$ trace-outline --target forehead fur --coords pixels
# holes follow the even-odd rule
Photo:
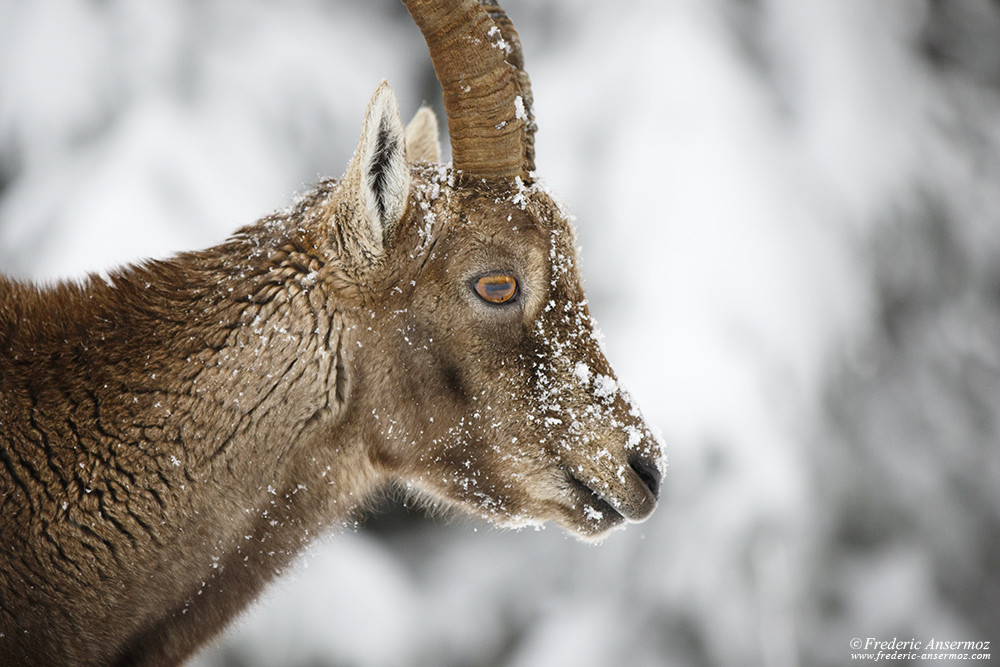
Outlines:
[[[484,184],[465,184],[460,188],[455,187],[455,172],[445,165],[414,165],[413,192],[410,226],[425,248],[440,238],[454,234],[476,237],[495,235],[498,241],[512,236],[544,246],[551,259],[560,261],[575,273],[576,243],[571,216],[544,185],[538,182],[526,186],[519,178],[511,184],[500,187]]]

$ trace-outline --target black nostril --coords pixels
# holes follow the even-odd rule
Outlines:
[[[654,498],[658,499],[660,491],[662,474],[658,466],[653,462],[640,456],[634,456],[629,459],[629,464],[652,494]]]

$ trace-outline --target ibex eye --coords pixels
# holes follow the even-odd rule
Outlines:
[[[499,304],[508,302],[514,297],[517,291],[517,282],[514,277],[507,275],[492,275],[480,277],[475,283],[475,290],[479,297],[491,303]]]

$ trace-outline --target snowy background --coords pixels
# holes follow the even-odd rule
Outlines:
[[[536,97],[538,171],[577,215],[587,289],[613,365],[667,441],[670,465],[661,506],[648,522],[614,534],[599,547],[579,543],[556,530],[501,532],[470,520],[440,521],[389,503],[364,524],[322,541],[221,639],[197,658],[198,665],[763,665],[848,664],[851,637],[986,640],[1000,642],[1000,3],[975,0],[506,0],[521,35]],[[396,0],[177,0],[0,0],[0,270],[19,277],[50,280],[207,245],[287,202],[321,175],[341,175],[354,148],[367,99],[382,77],[390,81],[408,118],[423,101],[440,104],[422,38]]]

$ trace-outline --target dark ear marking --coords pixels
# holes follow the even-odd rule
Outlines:
[[[387,210],[386,193],[388,177],[388,172],[392,159],[399,147],[399,142],[391,133],[385,119],[382,118],[378,128],[375,151],[368,173],[369,185],[373,192],[379,219],[385,223]]]
[[[405,211],[410,189],[410,176],[405,153],[404,132],[395,98],[387,84],[383,82],[376,90],[369,104],[362,130],[362,136],[353,166],[366,230],[371,230],[369,239],[378,254]]]

